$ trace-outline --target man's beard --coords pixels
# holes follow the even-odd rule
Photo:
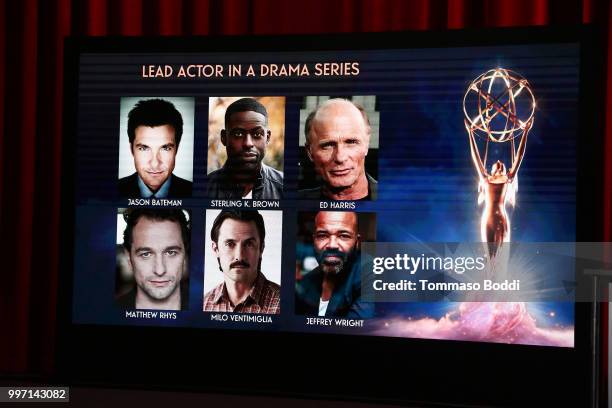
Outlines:
[[[325,273],[339,275],[344,269],[348,267],[352,260],[355,250],[355,246],[354,246],[346,253],[336,249],[331,249],[320,251],[315,251],[315,255],[321,269]],[[335,259],[328,259],[331,257],[335,257]]]

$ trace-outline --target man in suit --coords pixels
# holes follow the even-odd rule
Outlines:
[[[122,197],[156,198],[177,197],[175,198],[191,197],[192,183],[173,174],[176,156],[183,131],[183,120],[180,113],[171,102],[161,99],[140,100],[128,114],[128,137],[130,145],[130,150],[134,159],[135,173],[119,180],[119,192]]]
[[[343,212],[321,211],[316,215],[313,236],[314,251],[319,266],[305,274],[296,286],[296,314],[331,317],[364,318],[372,317],[374,313],[374,304],[363,301],[361,296],[360,245],[361,238],[359,233],[357,212]]]

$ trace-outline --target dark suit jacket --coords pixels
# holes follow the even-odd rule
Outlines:
[[[374,313],[374,304],[369,302],[362,301],[361,296],[361,272],[359,266],[359,254],[348,271],[342,271],[344,278],[334,290],[326,311],[325,317],[336,317],[357,318],[361,319],[373,317]],[[322,287],[323,273],[318,267],[305,275],[297,284],[295,299],[296,314],[317,316]]]
[[[140,198],[141,196],[140,190],[138,186],[138,178],[137,173],[132,174],[132,175],[119,179],[118,183],[119,193],[121,197],[132,198]],[[181,178],[173,174],[170,188],[168,194],[167,198],[187,198],[192,196],[192,182]]]

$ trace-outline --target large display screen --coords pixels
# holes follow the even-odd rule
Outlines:
[[[573,263],[533,255],[548,252],[552,243],[576,242],[576,195],[580,43],[530,43],[480,46],[341,50],[162,52],[156,50],[84,52],[79,55],[76,103],[72,320],[74,324],[289,332],[490,342],[574,348],[575,304],[554,292],[564,273],[573,274]],[[554,275],[558,282],[542,282]]]

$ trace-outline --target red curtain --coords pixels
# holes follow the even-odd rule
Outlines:
[[[53,368],[55,310],[58,279],[58,237],[59,225],[63,51],[63,39],[70,35],[107,36],[241,34],[279,34],[436,29],[593,23],[605,27],[607,43],[612,44],[609,3],[604,0],[567,1],[531,0],[500,1],[496,0],[312,0],[299,2],[276,0],[58,0],[3,1],[0,7],[0,200],[1,261],[0,308],[0,371],[16,373],[49,373]],[[605,175],[602,238],[609,242],[612,237],[612,53],[607,45],[606,115],[605,122]]]

